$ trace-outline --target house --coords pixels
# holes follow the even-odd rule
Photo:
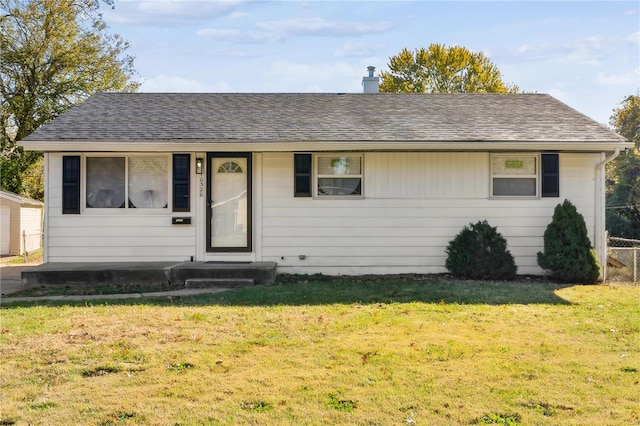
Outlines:
[[[617,134],[548,95],[535,94],[149,93],[99,93],[42,127],[21,142],[25,149],[45,152],[46,178],[45,262],[196,261],[276,261],[279,273],[376,274],[445,272],[446,246],[465,225],[485,219],[505,237],[521,274],[542,274],[535,257],[543,246],[543,235],[557,204],[569,198],[584,216],[591,240],[604,263],[605,164],[631,144]],[[365,92],[377,92],[377,77],[365,77]]]
[[[21,255],[29,253],[41,248],[42,235],[43,231],[43,203],[11,192],[0,189],[0,255]]]

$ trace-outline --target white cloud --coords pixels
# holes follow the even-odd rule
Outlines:
[[[640,31],[638,31],[626,37],[625,40],[633,44],[640,45]]]
[[[250,16],[250,14],[236,11],[233,11],[229,16],[229,18],[234,19],[239,19],[244,18]]]
[[[256,31],[247,31],[231,29],[226,29],[209,28],[205,29],[197,30],[197,35],[204,38],[221,42],[242,44],[247,43],[262,43],[269,44],[276,43],[282,40],[282,37],[270,32]]]
[[[368,34],[384,32],[392,28],[392,23],[388,21],[381,21],[369,23],[360,22],[338,21],[331,21],[316,17],[317,18],[298,18],[274,21],[265,21],[256,23],[257,27],[270,31],[288,36],[312,36],[335,37],[358,36]]]
[[[224,47],[220,49],[216,49],[208,52],[205,54],[210,57],[219,58],[223,57],[228,58],[244,58],[242,59],[251,58],[256,58],[262,56],[261,54],[255,51],[236,48],[225,49]]]
[[[370,23],[339,21],[330,21],[319,18],[296,18],[287,20],[258,22],[254,24],[259,30],[222,29],[218,28],[207,28],[197,31],[197,36],[218,41],[232,43],[258,43],[271,44],[283,41],[289,38],[299,36],[334,37],[345,37],[384,32],[391,28],[392,24],[385,21]]]
[[[533,43],[520,45],[516,50],[519,54],[523,55],[524,59],[533,60],[563,60],[572,62],[593,63],[591,64],[602,63],[622,49],[626,49],[629,43],[640,44],[640,32],[623,37],[605,37],[597,34],[578,40],[571,40],[559,43],[541,43],[537,44]]]
[[[121,1],[117,2],[114,9],[104,7],[101,11],[106,22],[111,25],[115,24],[137,26],[186,26],[205,21],[235,14],[235,9],[246,1],[162,1]]]
[[[230,90],[230,85],[225,82],[218,82],[214,84],[211,84],[178,76],[172,76],[160,74],[144,80],[139,90],[141,92],[174,92],[178,93],[191,92],[224,92]]]
[[[640,68],[625,74],[606,74],[600,71],[597,76],[597,83],[603,85],[622,85],[633,84],[640,85]]]

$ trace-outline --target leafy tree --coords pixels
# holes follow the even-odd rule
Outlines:
[[[391,57],[388,65],[390,72],[380,72],[381,80],[380,91],[394,93],[406,92],[411,93],[455,93],[466,92],[489,93],[514,93],[519,91],[518,86],[505,84],[497,67],[482,53],[476,53],[459,46],[448,47],[441,44],[432,44],[427,48],[417,48],[414,52],[404,49],[396,56]]]
[[[580,283],[595,283],[599,277],[600,270],[595,251],[591,246],[584,218],[570,201],[564,200],[563,204],[558,204],[555,208],[552,220],[547,227],[544,234],[544,252],[537,252],[537,260],[540,267],[551,271],[553,277],[563,282]]]
[[[139,85],[134,80],[133,57],[125,54],[129,44],[117,35],[109,34],[100,14],[100,0],[0,0],[0,120],[2,127],[0,134],[0,186],[14,192],[23,193],[24,172],[42,156],[38,153],[24,151],[15,144],[40,126],[98,91],[135,91]]]
[[[614,111],[610,123],[618,133],[635,143],[635,148],[623,153],[608,166],[608,180],[614,184],[607,189],[607,228],[611,234],[618,237],[640,239],[640,95],[632,95],[625,98],[620,107]]]
[[[469,279],[492,279],[513,280],[516,276],[517,268],[513,257],[507,248],[507,242],[501,234],[485,220],[464,227],[460,233],[450,242],[446,250],[447,256],[445,266],[452,274]]]
[[[22,175],[22,195],[26,196],[33,199],[42,200],[44,199],[44,158],[41,156],[27,168]]]

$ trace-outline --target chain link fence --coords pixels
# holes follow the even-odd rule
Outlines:
[[[605,273],[605,281],[610,282],[632,282],[636,284],[640,282],[640,240],[620,238],[607,236],[607,263]]]

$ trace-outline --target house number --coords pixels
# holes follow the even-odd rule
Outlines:
[[[204,180],[202,176],[200,177],[199,188],[199,196],[202,197],[204,196]]]

